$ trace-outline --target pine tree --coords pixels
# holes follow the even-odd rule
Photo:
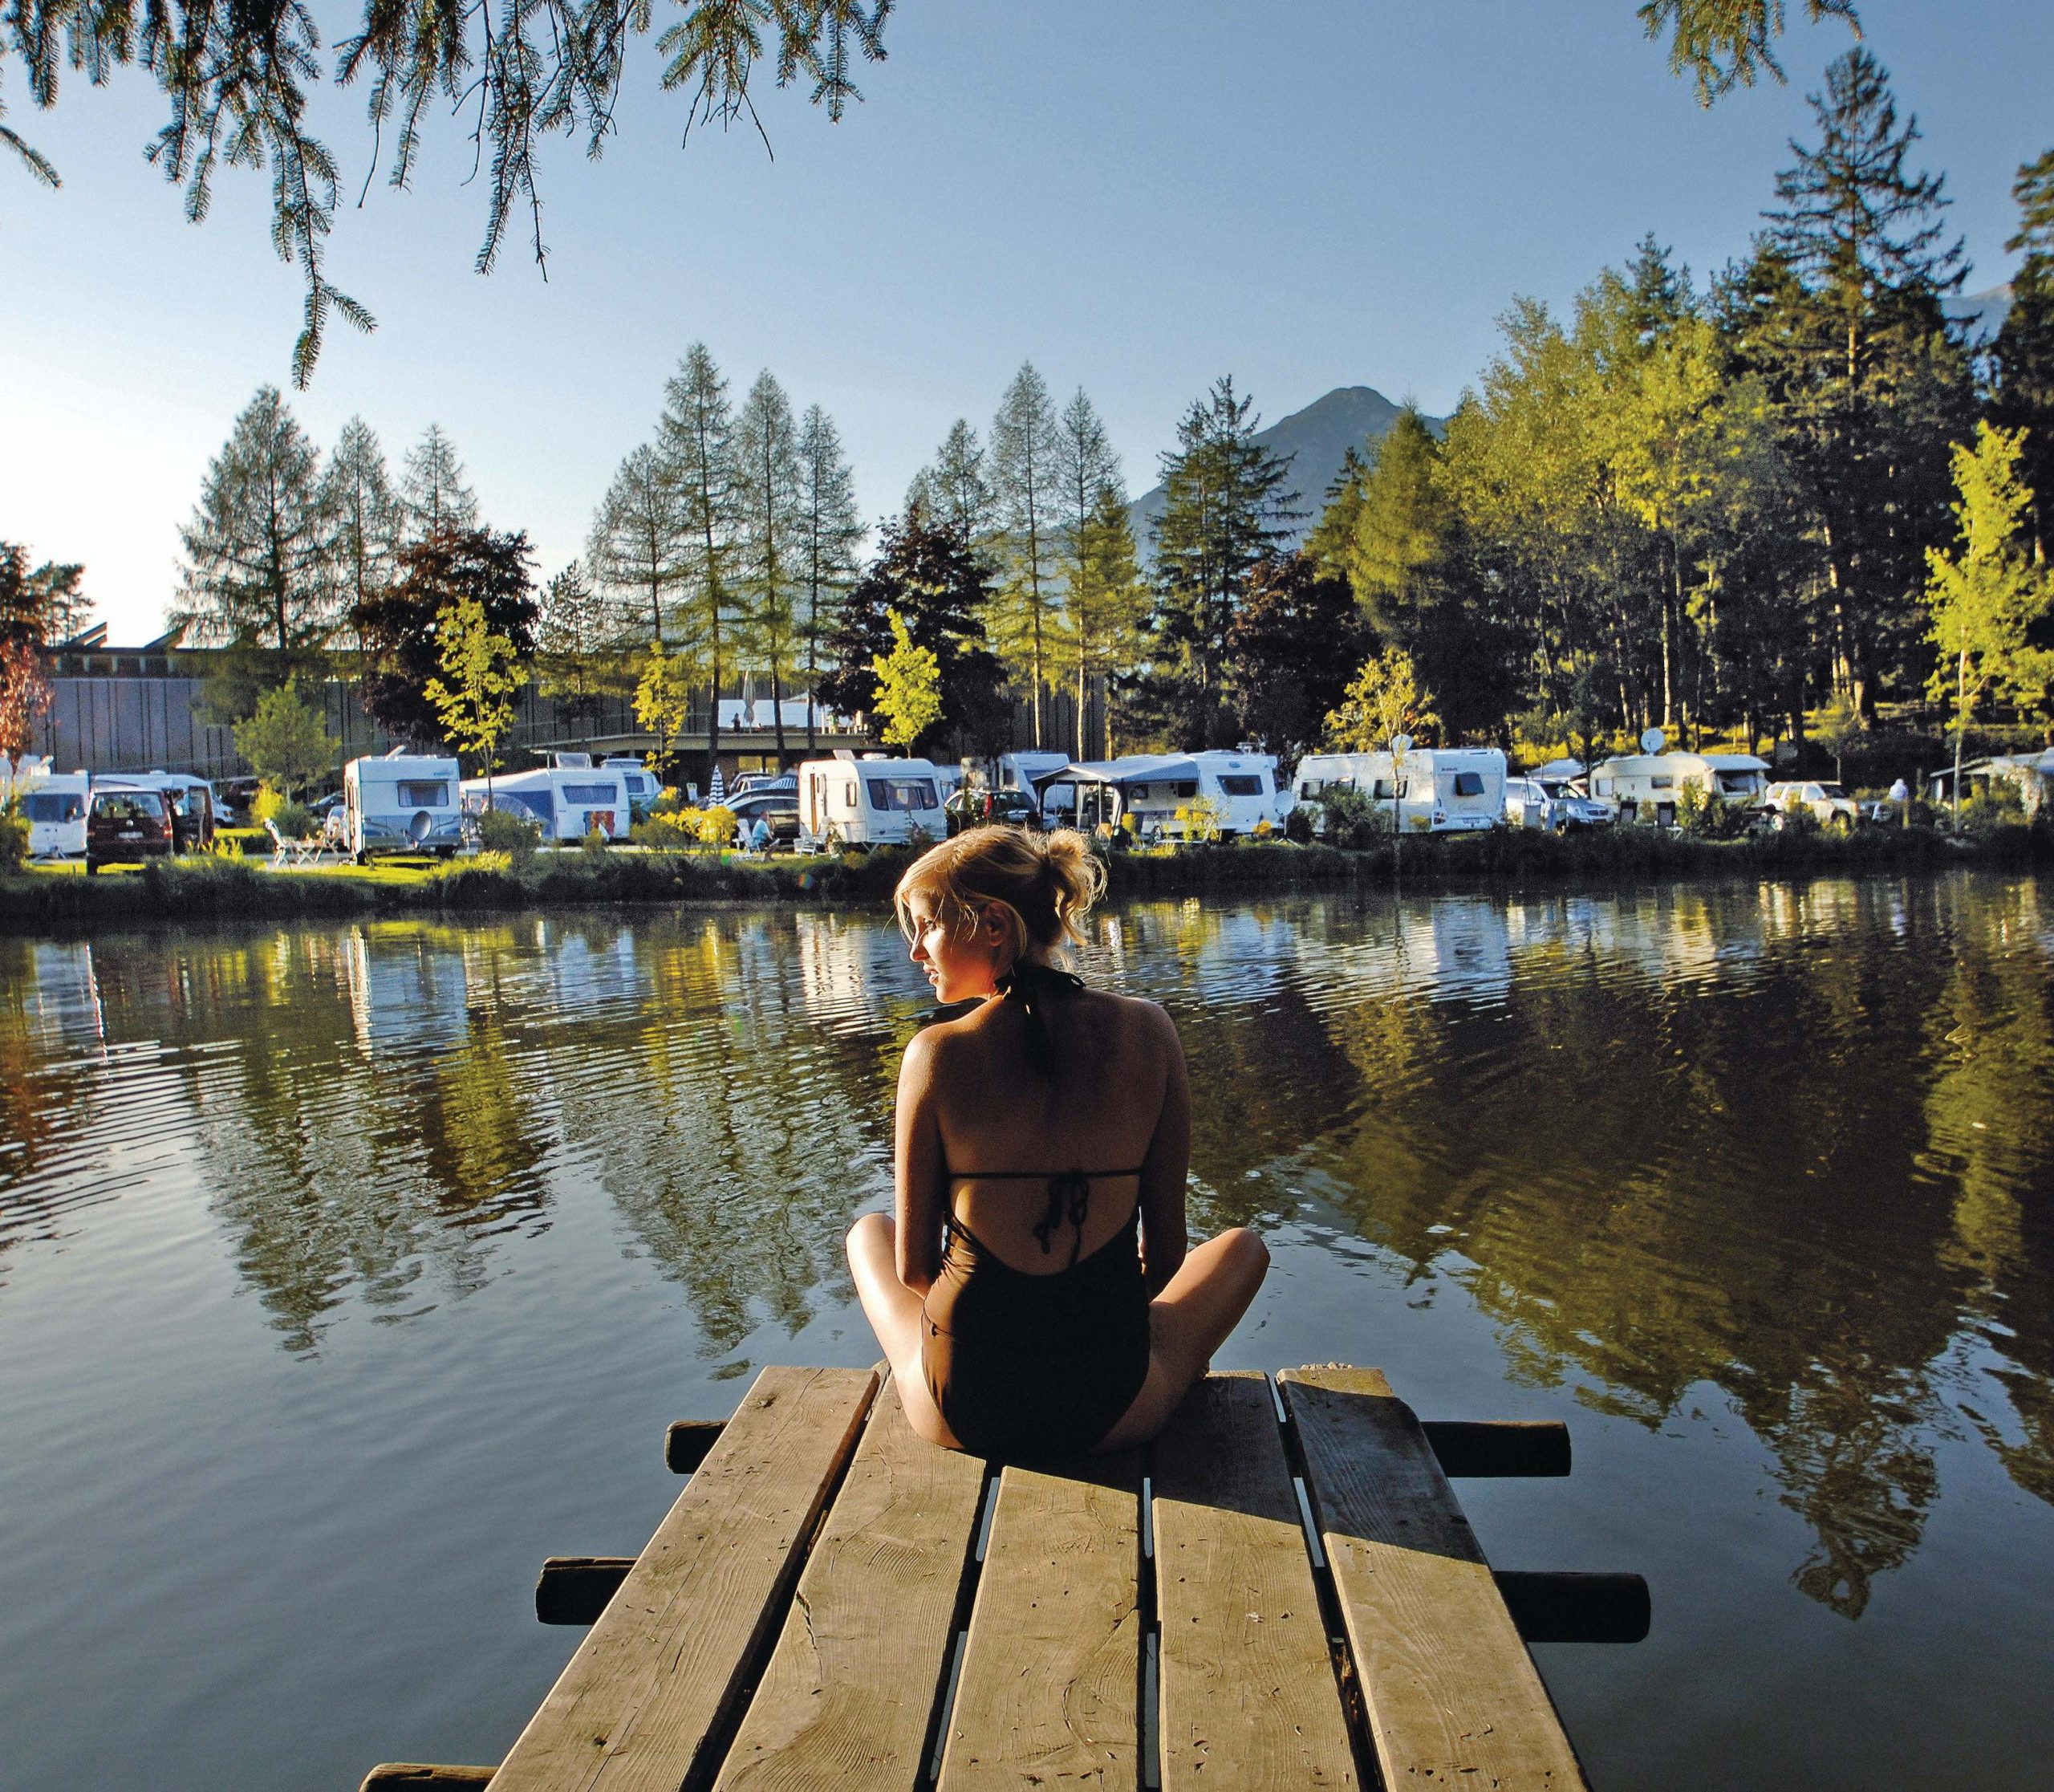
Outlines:
[[[916,474],[907,495],[908,508],[917,503],[939,524],[953,530],[974,547],[982,547],[997,530],[997,516],[986,453],[974,429],[962,418],[952,425],[932,463]]]
[[[266,385],[237,419],[229,438],[209,465],[193,518],[181,530],[181,592],[171,620],[185,626],[193,642],[262,648],[277,656],[277,679],[294,669],[288,661],[326,647],[335,622],[327,568],[327,522],[323,506],[319,451],[305,435],[276,388]]]
[[[1045,384],[1030,363],[1024,363],[1003,396],[992,429],[991,476],[998,528],[996,541],[1001,582],[987,622],[997,651],[1011,671],[1028,682],[1031,696],[1033,743],[1038,748],[1044,740],[1044,696],[1059,590],[1054,560],[1059,544],[1060,451],[1053,408]]]
[[[421,541],[444,529],[468,530],[477,526],[478,505],[453,441],[436,424],[431,423],[418,444],[405,456],[400,490],[407,538],[411,542]]]
[[[1155,522],[1155,573],[1159,596],[1158,637],[1167,654],[1165,700],[1182,746],[1191,748],[1230,743],[1236,733],[1226,703],[1224,667],[1226,644],[1249,573],[1275,551],[1298,516],[1296,493],[1288,489],[1289,461],[1254,441],[1260,424],[1250,399],[1236,396],[1231,376],[1220,380],[1204,398],[1195,400],[1177,426],[1177,446],[1161,458],[1166,506]]]
[[[1900,124],[1885,71],[1865,50],[1853,50],[1830,67],[1825,93],[1811,96],[1821,136],[1816,149],[1792,144],[1796,162],[1776,181],[1782,209],[1771,213],[1729,320],[1745,364],[1764,377],[1784,449],[1807,489],[1821,533],[1827,569],[1826,644],[1834,689],[1873,716],[1877,681],[1918,650],[1923,550],[1946,533],[1947,441],[1967,431],[1970,394],[1967,362],[1940,304],[1963,278],[1961,244],[1946,242],[1940,213],[1946,202],[1939,177],[1909,172],[1906,159],[1918,136],[1914,120]]]
[[[48,562],[30,569],[27,548],[19,544],[0,540],[0,642],[22,642],[35,645],[55,645],[69,640],[83,629],[93,605],[82,591],[83,564]]]
[[[777,764],[781,770],[786,757],[782,705],[785,676],[798,656],[802,624],[801,601],[804,523],[796,429],[789,401],[779,382],[766,369],[754,383],[735,420],[733,445],[737,528],[737,572],[743,610],[743,638],[757,667],[770,673]]]
[[[2054,542],[2054,149],[2020,169],[2012,189],[2021,210],[2020,229],[2004,246],[2024,257],[2012,283],[2012,300],[1995,347],[1995,379],[1991,417],[2001,428],[2026,432],[2020,456],[2021,477],[2033,494],[2032,526],[2036,556],[2044,563]]]
[[[737,619],[734,566],[737,522],[732,417],[726,383],[704,343],[694,343],[665,388],[665,408],[659,424],[657,449],[681,503],[684,538],[680,580],[683,607],[680,646],[705,666],[711,686],[704,784],[709,788],[719,750],[719,704],[722,681],[730,663]]]
[[[628,682],[613,607],[574,560],[552,578],[542,591],[535,632],[534,661],[538,691],[554,700],[560,713],[574,718],[591,714],[606,695],[623,692]]]
[[[801,422],[797,448],[799,470],[801,583],[807,705],[807,750],[810,754],[816,748],[818,685],[825,645],[838,628],[840,606],[856,575],[856,550],[865,533],[858,513],[851,473],[833,421],[819,405],[810,405]]]
[[[1307,550],[1256,568],[1228,636],[1230,687],[1244,729],[1268,750],[1291,759],[1319,744],[1328,713],[1342,706],[1352,676],[1374,644],[1374,633],[1347,580],[1330,572]]]
[[[324,549],[329,574],[335,583],[335,605],[345,615],[387,587],[395,575],[403,528],[401,507],[392,486],[379,437],[359,416],[347,422],[327,461],[322,483],[322,505],[328,529]]]
[[[658,645],[666,639],[666,617],[684,574],[690,542],[682,497],[667,464],[655,448],[644,445],[625,457],[595,513],[587,544],[587,558],[599,584],[615,600],[630,629]]]

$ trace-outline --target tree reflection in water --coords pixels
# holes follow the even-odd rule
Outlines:
[[[1418,1278],[1457,1279],[1495,1326],[1511,1374],[1657,1428],[1707,1381],[1723,1389],[1772,1453],[1781,1496],[1816,1539],[1793,1577],[1805,1595],[1851,1618],[1917,1546],[1936,1497],[1940,1441],[1978,1435],[2021,1489],[2054,1501],[2054,1018],[2048,1009],[2054,931],[2036,884],[1963,876],[1925,880],[1139,906],[1101,916],[1082,966],[1095,979],[1163,1001],[1179,1017],[1192,1070],[1198,1226],[1308,1217],[1389,1254]],[[188,1156],[234,1256],[289,1350],[311,1351],[351,1302],[396,1321],[485,1286],[513,1250],[539,1249],[570,1202],[596,1201],[655,1271],[683,1290],[705,1355],[727,1356],[765,1324],[789,1337],[819,1315],[851,1313],[840,1241],[854,1212],[886,1199],[897,1059],[928,1002],[883,916],[724,912],[311,929],[83,944],[0,942],[0,1263],[95,1201],[108,1213],[142,1147]]]

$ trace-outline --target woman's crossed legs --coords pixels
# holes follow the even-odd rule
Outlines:
[[[1168,1284],[1151,1302],[1151,1358],[1147,1380],[1126,1413],[1096,1448],[1103,1452],[1127,1448],[1145,1442],[1159,1431],[1251,1303],[1269,1267],[1269,1252],[1257,1233],[1237,1227],[1192,1248]],[[947,1447],[959,1447],[928,1392],[919,1354],[925,1324],[921,1298],[897,1276],[894,1221],[889,1215],[873,1212],[859,1218],[847,1237],[847,1256],[863,1308],[891,1363],[908,1420],[920,1436]]]

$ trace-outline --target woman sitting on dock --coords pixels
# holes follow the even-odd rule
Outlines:
[[[1155,1436],[1249,1305],[1268,1268],[1268,1250],[1253,1231],[1237,1228],[1187,1250],[1185,1202],[1190,1107],[1183,1057],[1173,1022],[1155,1003],[1091,989],[1053,961],[1102,888],[1103,872],[1079,835],[988,826],[937,845],[907,870],[894,896],[899,920],[941,1005],[977,1004],[917,1034],[904,1053],[896,1103],[895,1215],[865,1214],[849,1233],[847,1254],[865,1312],[889,1358],[909,1422],[930,1441],[1002,1459],[1032,1460],[1130,1448]]]

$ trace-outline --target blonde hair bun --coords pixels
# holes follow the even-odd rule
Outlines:
[[[975,929],[980,914],[996,910],[1005,919],[1013,958],[1017,959],[1032,946],[1048,949],[1084,940],[1080,923],[1104,891],[1106,871],[1082,835],[1068,828],[1041,835],[1017,826],[986,826],[969,830],[928,850],[905,872],[895,891],[893,906],[909,939],[915,931],[908,904],[918,894],[930,898],[936,917],[952,931],[966,936]]]

